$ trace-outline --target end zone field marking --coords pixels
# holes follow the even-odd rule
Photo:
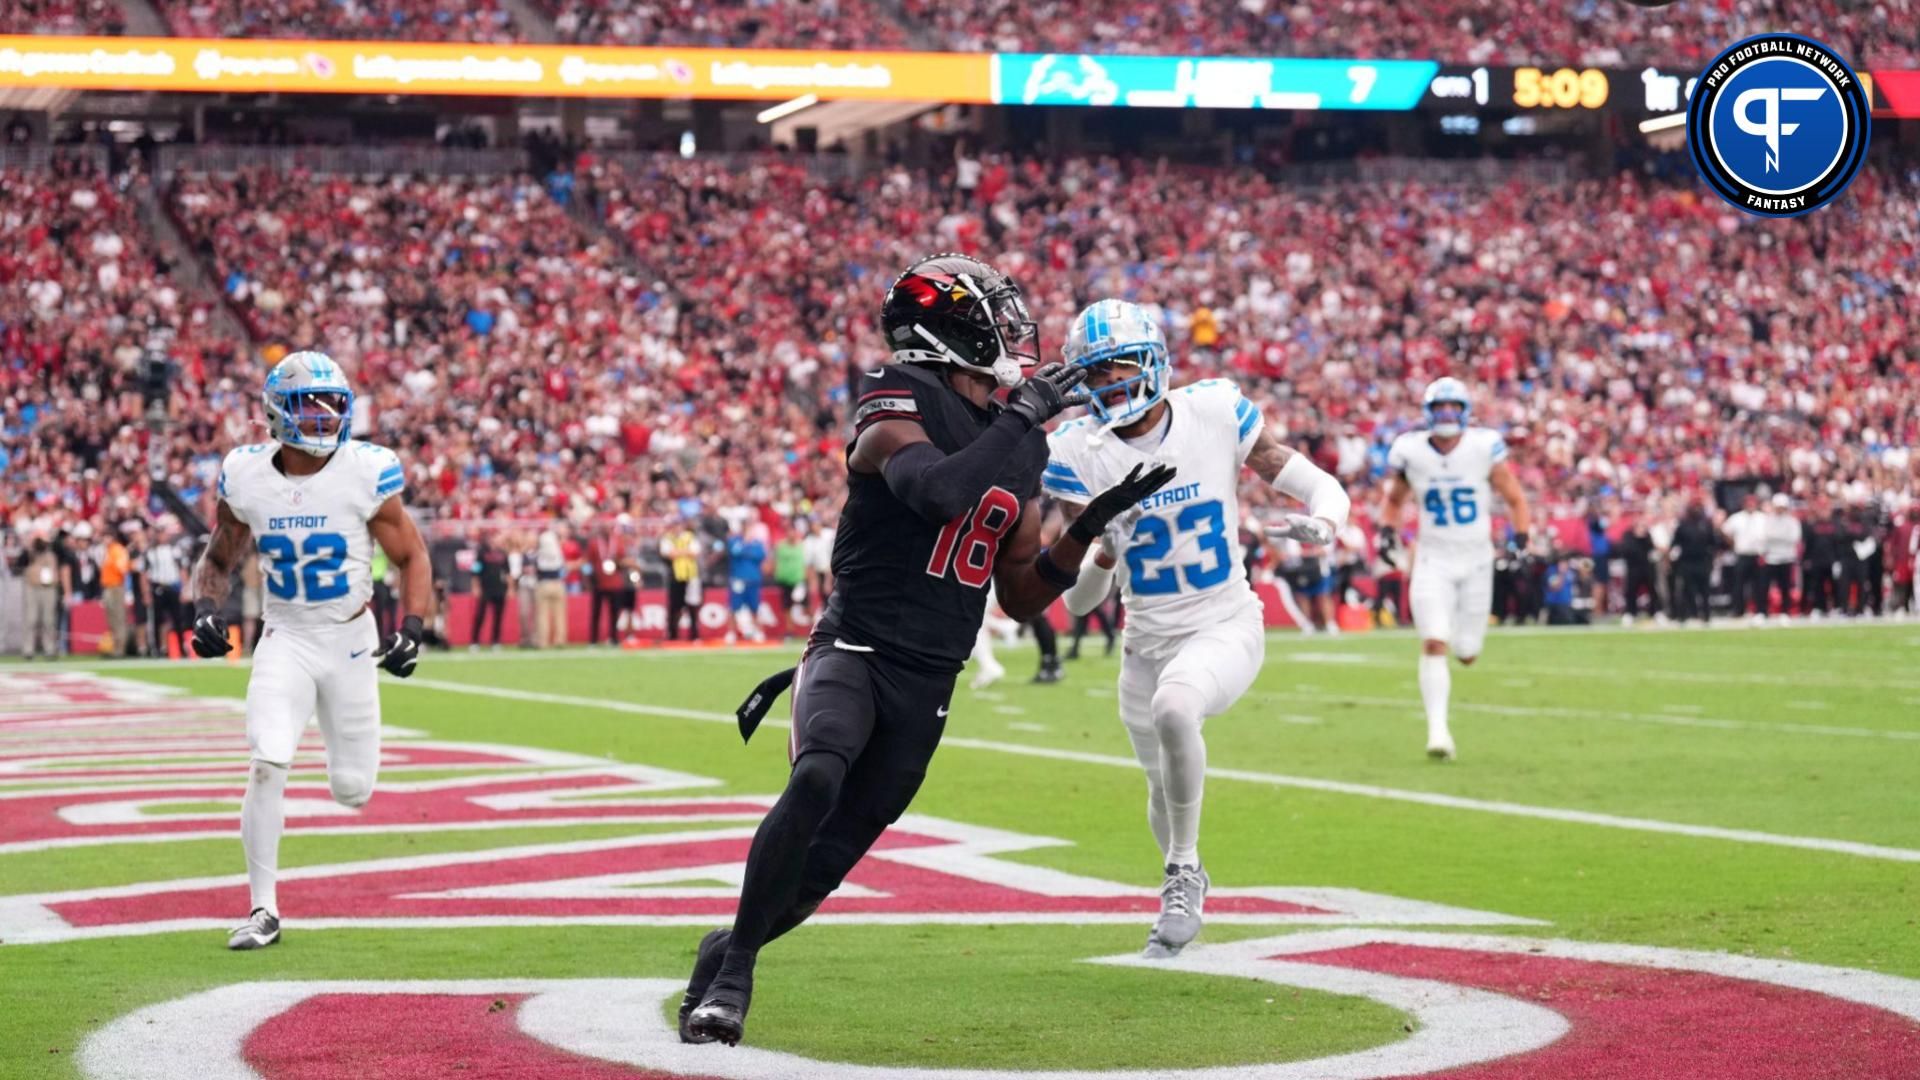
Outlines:
[[[1774,834],[1759,831],[1680,823],[1594,812],[1470,798],[1348,782],[1235,769],[1208,768],[1206,775],[1213,778],[1565,823],[1797,849],[1899,862],[1920,863],[1920,850],[1825,838]],[[563,695],[416,678],[389,684],[481,696],[736,725],[737,719],[729,713],[651,706],[616,700]],[[949,736],[942,745],[1138,771],[1135,758]],[[767,719],[762,726],[787,727],[786,722]]]

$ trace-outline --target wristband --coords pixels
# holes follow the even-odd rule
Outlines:
[[[415,641],[423,640],[424,632],[422,619],[416,615],[409,614],[403,618],[400,632]]]
[[[1078,579],[1078,570],[1070,571],[1060,567],[1056,561],[1051,558],[1051,547],[1041,549],[1035,561],[1035,571],[1042,580],[1058,589],[1063,591],[1072,587]]]

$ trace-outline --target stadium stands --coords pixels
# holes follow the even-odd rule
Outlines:
[[[1826,41],[1861,66],[1911,67],[1920,62],[1920,2],[1885,0],[1871,5],[1842,0],[1694,0],[1649,11],[1620,0],[1450,0],[1420,4],[1351,0],[1320,4],[1276,0],[1189,0],[1168,4],[1123,0],[1066,3],[1056,0],[736,0],[715,4],[678,0],[538,0],[561,41],[595,44],[870,49],[915,47],[947,50],[1427,58],[1462,64],[1699,65],[1721,46],[1750,34],[1785,26]],[[526,39],[498,0],[157,0],[177,34],[208,37],[383,38],[435,41],[498,42]],[[113,0],[16,0],[0,12],[0,33],[120,33],[125,16]]]
[[[584,44],[843,49],[893,49],[909,47],[908,31],[884,8],[868,0],[816,0],[812,2],[744,2],[740,0],[719,3],[673,0],[662,3],[637,3],[632,0],[539,0],[562,41]]]
[[[118,0],[8,0],[0,9],[0,34],[103,35],[119,35],[126,30],[126,14]]]
[[[1416,420],[1416,388],[1446,370],[1473,382],[1481,421],[1507,431],[1525,482],[1554,515],[1672,513],[1725,478],[1781,481],[1802,502],[1902,504],[1914,488],[1908,448],[1920,442],[1920,370],[1910,300],[1920,279],[1920,174],[1867,173],[1837,206],[1792,223],[1751,220],[1692,189],[1622,174],[1606,183],[1439,188],[1368,183],[1304,189],[1248,170],[1178,169],[1143,161],[992,159],[971,194],[943,176],[897,168],[837,176],[799,159],[632,158],[582,158],[569,206],[531,177],[363,180],[257,170],[181,179],[167,197],[204,261],[269,358],[290,346],[326,347],[354,372],[372,435],[401,450],[416,505],[445,521],[629,513],[654,530],[694,499],[737,518],[836,504],[847,373],[882,361],[870,314],[891,273],[919,252],[954,248],[987,252],[1024,282],[1054,346],[1081,301],[1115,293],[1159,307],[1185,379],[1230,374],[1292,439],[1364,489],[1394,434]],[[127,382],[150,328],[176,329],[177,417],[207,417],[175,433],[175,482],[202,498],[221,449],[247,438],[259,368],[208,342],[200,299],[167,284],[126,198],[98,176],[8,175],[0,209],[32,242],[1,257],[0,331],[6,399],[0,508],[15,518],[112,519],[116,500],[143,498],[142,402]]]
[[[182,36],[224,38],[329,38],[504,43],[520,39],[501,0],[156,0],[176,34]]]
[[[147,450],[140,366],[151,350],[170,356],[180,372],[168,412],[186,427],[167,468],[193,496],[211,486],[205,450],[251,436],[251,403],[239,342],[220,340],[210,332],[211,296],[195,296],[177,283],[136,213],[130,193],[86,166],[68,162],[57,172],[0,170],[0,218],[9,241],[0,250],[0,518],[22,523],[46,515],[67,522],[146,516]]]

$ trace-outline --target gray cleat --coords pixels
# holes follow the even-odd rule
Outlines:
[[[262,948],[275,944],[280,939],[280,919],[263,908],[256,908],[250,914],[249,919],[231,932],[227,947],[231,950],[250,950]]]
[[[1152,959],[1163,959],[1177,956],[1184,947],[1197,937],[1201,929],[1204,902],[1211,882],[1203,868],[1172,865],[1166,866],[1166,876],[1161,892],[1161,912],[1152,929],[1143,956]]]

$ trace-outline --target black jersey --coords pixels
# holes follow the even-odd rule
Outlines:
[[[832,558],[834,587],[816,631],[916,668],[951,673],[960,671],[974,645],[1000,544],[1016,530],[1027,502],[1037,497],[1047,457],[1046,433],[1036,428],[1004,462],[989,491],[974,508],[944,525],[926,521],[899,501],[881,475],[849,471],[849,492],[838,523]],[[995,419],[995,410],[978,408],[924,369],[894,364],[862,377],[855,406],[855,439],[869,425],[890,418],[919,422],[935,447],[950,455],[968,446]]]

